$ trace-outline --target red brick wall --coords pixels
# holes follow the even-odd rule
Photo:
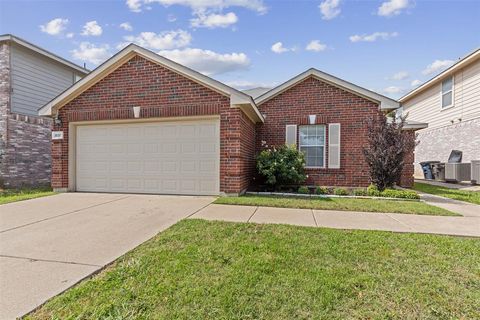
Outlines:
[[[413,187],[414,181],[414,151],[412,150],[413,151],[409,153],[405,156],[404,163],[404,164],[401,177],[399,182],[400,186],[405,187],[409,187],[407,188]],[[414,131],[406,131],[404,132],[407,136],[408,134],[409,139],[414,140],[416,139],[416,135]]]
[[[254,155],[249,156],[241,150],[254,133],[246,128],[253,126],[240,109],[231,107],[229,98],[139,56],[135,56],[123,65],[80,95],[61,109],[59,115],[62,122],[62,128],[53,128],[64,132],[64,140],[52,142],[52,187],[57,188],[68,188],[68,122],[98,120],[133,119],[133,106],[141,106],[141,118],[211,115],[220,115],[220,138],[221,142],[220,151],[220,190],[227,193],[237,193],[245,189],[249,178],[244,174],[251,165],[250,160]]]
[[[269,146],[285,144],[285,126],[289,124],[308,125],[308,115],[317,115],[317,124],[326,124],[326,144],[328,144],[328,123],[341,123],[341,162],[340,169],[307,169],[308,179],[306,183],[325,186],[368,186],[370,182],[367,165],[364,159],[362,148],[366,142],[366,129],[365,120],[378,116],[378,104],[313,78],[309,77],[300,83],[259,106],[260,112],[266,115],[265,123],[257,127],[257,151],[261,150],[261,140],[265,141]],[[328,164],[328,147],[327,145],[325,163]]]

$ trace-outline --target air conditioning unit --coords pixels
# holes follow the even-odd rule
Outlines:
[[[471,163],[471,180],[472,184],[480,184],[480,160],[472,160]]]
[[[446,163],[445,166],[445,180],[451,182],[458,182],[471,180],[471,164],[469,163]]]

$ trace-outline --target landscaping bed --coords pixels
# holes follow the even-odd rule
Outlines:
[[[285,196],[251,195],[248,194],[240,197],[220,197],[214,203],[218,204],[237,205],[263,206],[272,207],[295,208],[326,210],[357,211],[365,212],[396,213],[427,215],[456,216],[460,215],[438,207],[432,206],[420,201],[408,201],[376,199],[368,199],[337,197],[333,198],[317,197],[306,197]]]
[[[422,192],[445,197],[452,199],[468,202],[480,205],[480,191],[466,191],[457,189],[449,188],[422,183],[415,182],[413,189]]]
[[[480,254],[480,242],[476,239],[420,234],[403,234],[375,231],[350,231],[277,225],[242,224],[196,220],[183,220],[127,254],[105,270],[53,299],[26,319],[443,319],[475,319],[480,308],[480,276],[478,272],[478,258]]]
[[[51,195],[55,194],[51,188],[43,187],[45,188],[25,189],[8,189],[0,190],[0,205],[3,204],[19,201],[37,198]]]

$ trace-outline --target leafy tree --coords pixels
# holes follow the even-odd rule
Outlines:
[[[368,144],[363,149],[364,156],[369,167],[371,181],[377,187],[380,192],[387,188],[391,188],[400,178],[404,164],[405,155],[412,151],[415,146],[415,140],[403,130],[405,123],[406,117],[390,118],[382,114],[367,123],[368,133],[367,132]]]
[[[265,179],[266,184],[271,186],[278,190],[280,186],[295,184],[300,184],[304,182],[307,177],[304,170],[305,164],[304,154],[298,150],[293,146],[281,145],[283,146],[270,148],[261,151],[257,158],[257,167],[258,171]]]

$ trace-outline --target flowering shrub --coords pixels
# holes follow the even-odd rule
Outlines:
[[[304,170],[305,164],[304,154],[296,149],[294,146],[283,145],[283,146],[266,149],[260,152],[257,158],[257,167],[258,171],[265,179],[266,184],[272,186],[276,189],[284,185],[299,184],[303,183],[307,177]]]

